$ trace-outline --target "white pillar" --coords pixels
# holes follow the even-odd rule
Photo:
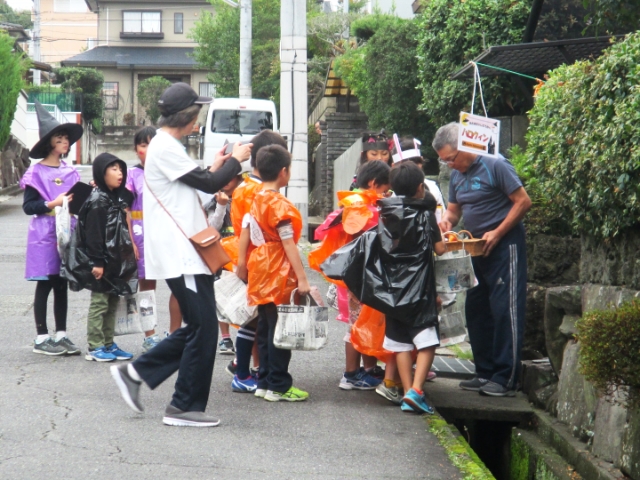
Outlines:
[[[239,98],[252,98],[252,86],[251,82],[252,70],[252,0],[241,0],[240,5],[240,49],[239,93]]]
[[[34,0],[33,44],[32,42],[33,48],[32,57],[34,61],[41,61],[40,45],[41,39],[41,11],[40,0]],[[33,69],[33,85],[41,85],[41,72],[37,69]]]
[[[287,191],[287,196],[295,205],[303,216],[303,227],[302,238],[306,239],[308,234],[308,218],[307,141],[307,43],[306,20],[306,0],[281,0],[281,74],[280,107],[281,133],[287,137],[292,155],[292,162],[291,177]]]

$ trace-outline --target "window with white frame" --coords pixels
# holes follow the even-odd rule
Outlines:
[[[119,82],[103,82],[102,94],[103,100],[105,110],[117,110],[119,106],[119,97],[118,93],[119,87]]]
[[[88,11],[87,5],[84,0],[54,0],[53,5],[55,13],[84,13]]]
[[[184,17],[183,13],[174,13],[174,33],[177,34],[183,34],[184,32]]]
[[[159,33],[162,31],[161,26],[161,11],[123,11],[123,33]]]
[[[216,91],[215,84],[207,82],[200,82],[199,85],[199,95],[202,96],[210,97],[214,98],[216,93]]]

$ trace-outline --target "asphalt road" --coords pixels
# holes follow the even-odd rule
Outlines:
[[[21,194],[0,203],[0,320],[2,327],[0,358],[0,479],[62,478],[67,479],[101,478],[172,479],[213,478],[217,479],[396,478],[462,479],[419,415],[403,413],[374,392],[344,392],[337,387],[344,363],[344,324],[331,320],[329,346],[317,352],[294,352],[291,367],[295,385],[310,392],[310,401],[295,404],[271,403],[231,391],[231,378],[223,369],[231,357],[218,354],[207,412],[222,419],[220,427],[199,429],[164,426],[160,420],[172,394],[173,378],[152,392],[145,387],[141,395],[146,412],[138,416],[125,406],[108,372],[109,364],[90,362],[81,357],[50,357],[31,353],[35,332],[32,304],[35,284],[23,279],[28,218],[21,210]],[[86,291],[69,294],[68,335],[86,351],[86,317],[90,294]],[[168,288],[161,283],[158,289],[159,331],[168,329]],[[137,355],[141,354],[142,335],[117,337],[118,344]],[[320,276],[312,274],[312,283],[327,289]],[[51,330],[54,326],[50,299],[48,320]]]

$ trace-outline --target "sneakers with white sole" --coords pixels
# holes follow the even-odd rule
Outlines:
[[[128,364],[124,364],[122,365],[110,367],[110,371],[113,378],[120,391],[123,398],[129,407],[137,413],[142,413],[144,409],[139,400],[139,393],[141,382],[135,380],[128,374]]]
[[[163,418],[163,424],[171,426],[196,427],[214,427],[220,425],[220,420],[207,415],[203,412],[189,411],[183,411],[171,405],[168,405],[165,411],[165,415]]]

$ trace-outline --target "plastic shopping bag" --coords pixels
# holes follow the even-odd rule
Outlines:
[[[56,228],[57,244],[58,252],[62,258],[71,240],[71,216],[69,210],[69,206],[67,197],[63,197],[63,205],[55,208]]]
[[[214,283],[214,288],[216,295],[216,311],[218,320],[238,326],[244,326],[255,318],[258,313],[256,306],[249,306],[247,303],[247,285],[233,272],[223,271],[219,280]]]
[[[457,344],[463,342],[467,336],[465,312],[466,292],[462,291],[456,294],[440,294],[442,301],[442,308],[439,318],[440,346],[445,346]]]
[[[392,353],[384,349],[383,345],[385,334],[385,315],[378,311],[366,305],[363,305],[357,320],[351,330],[351,343],[357,351],[365,355],[373,356],[386,363],[389,357]]]
[[[155,294],[155,290],[148,290],[120,297],[116,311],[116,315],[115,336],[145,332],[156,328],[157,322],[157,315]]]
[[[436,258],[435,265],[436,289],[437,293],[455,293],[472,288],[478,285],[478,281],[476,279],[470,254],[464,250],[459,250],[446,253]]]
[[[328,334],[328,308],[317,304],[310,294],[305,296],[305,305],[296,305],[294,298],[297,289],[292,292],[289,305],[278,305],[278,316],[274,336],[274,345],[278,348],[290,350],[317,350],[322,348],[327,344]]]
[[[328,306],[338,311],[338,315],[336,316],[336,320],[346,323],[349,323],[349,304],[348,291],[346,288],[331,284],[326,294]]]

